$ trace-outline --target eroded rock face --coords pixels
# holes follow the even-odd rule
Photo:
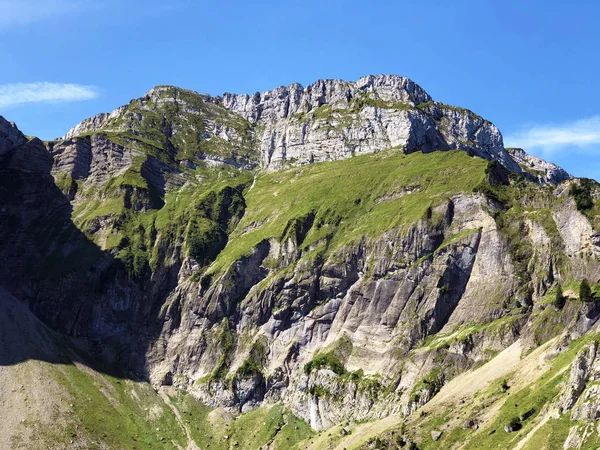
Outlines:
[[[402,148],[404,152],[444,150],[460,148],[486,158],[497,160],[511,170],[519,172],[519,167],[504,150],[501,134],[495,126],[469,111],[433,102],[430,96],[420,87],[406,78],[390,75],[366,76],[353,83],[340,80],[320,80],[304,88],[296,84],[252,96],[225,94],[222,99],[223,105],[265,129],[258,135],[263,167],[274,170],[289,164],[299,164],[348,158],[356,154],[379,152],[391,147]]]
[[[194,392],[204,400],[240,411],[261,403],[281,399],[317,429],[345,420],[377,418],[393,413],[411,414],[435,395],[443,381],[443,372],[418,389],[419,382],[439,365],[441,354],[447,366],[459,371],[486,360],[486,352],[502,350],[519,338],[528,316],[527,312],[493,331],[476,331],[448,344],[447,350],[417,349],[425,336],[438,334],[447,335],[472,323],[488,323],[505,316],[514,305],[515,298],[522,298],[524,311],[529,310],[522,289],[526,285],[534,298],[545,294],[558,275],[558,249],[567,249],[569,236],[556,230],[551,238],[538,222],[523,222],[522,238],[536,247],[530,263],[536,267],[535,275],[527,282],[513,263],[513,249],[494,216],[492,204],[482,195],[459,195],[431,210],[438,223],[425,218],[415,223],[407,233],[389,232],[380,238],[349,247],[322,261],[303,261],[296,242],[264,241],[255,251],[206,288],[190,285],[169,299],[166,317],[178,317],[178,327],[169,326],[164,328],[160,346],[150,351],[150,372],[156,376],[169,370],[179,370],[181,386]],[[228,329],[246,340],[227,352],[232,374],[245,362],[251,343],[261,341],[264,348],[264,390],[253,389],[251,399],[246,392],[239,394],[225,383],[209,381],[216,360],[222,354],[216,338],[226,317]],[[350,348],[342,358],[346,376],[325,369],[304,375],[303,367],[316,353],[340,346],[349,341]],[[382,374],[385,387],[370,391],[362,378],[351,379],[348,374],[361,368],[365,376]],[[553,212],[577,221],[581,215],[567,198]],[[579,272],[584,265],[577,252],[570,256],[573,275],[580,277],[599,269],[588,264],[585,272]],[[578,332],[585,333],[594,322],[592,311],[585,310],[578,322]],[[267,266],[266,261],[281,261],[281,267]],[[295,268],[275,276],[282,267]],[[590,238],[594,231],[580,232]],[[571,320],[567,311],[564,321]]]
[[[513,172],[521,172],[520,167],[504,149],[502,135],[494,125],[470,111],[434,102],[422,88],[407,78],[393,75],[365,76],[354,83],[341,80],[320,80],[306,87],[296,84],[253,95],[225,94],[221,97],[212,97],[186,91],[186,95],[192,95],[198,104],[222,107],[252,124],[253,146],[259,154],[262,167],[269,170],[276,170],[286,166],[343,159],[359,154],[379,152],[391,148],[401,149],[405,152],[461,149],[490,160],[496,160]],[[116,130],[136,132],[136,126],[131,124],[144,120],[143,108],[149,105],[172,104],[179,108],[182,116],[200,114],[200,109],[194,108],[171,87],[156,87],[138,101],[143,109],[131,115],[126,105],[109,114],[102,114],[81,123],[67,133],[67,140],[84,133]],[[235,127],[223,126],[209,118],[205,118],[206,139],[218,139],[234,143],[241,138]],[[251,165],[250,160],[235,164]]]
[[[502,242],[494,221],[486,211],[484,198],[458,196],[432,212],[446,218],[436,225],[427,220],[416,223],[406,236],[390,232],[377,241],[346,249],[332,258],[313,265],[297,264],[293,272],[274,278],[262,290],[250,289],[268,276],[268,271],[261,271],[261,263],[269,256],[292,265],[299,256],[294,245],[276,246],[266,243],[206,290],[191,285],[171,298],[160,347],[151,349],[151,373],[157,377],[170,370],[183,381],[181,386],[191,390],[209,404],[244,410],[246,401],[256,404],[272,398],[282,399],[315,428],[324,428],[345,420],[374,418],[400,412],[409,414],[432,397],[437,390],[427,388],[410,395],[413,385],[435,366],[432,354],[415,355],[412,363],[405,362],[403,370],[399,366],[399,354],[408,354],[424,336],[474,320],[486,322],[499,315],[506,306],[499,300],[510,297],[515,288],[506,251],[490,242]],[[210,376],[221,349],[215,344],[218,325],[226,316],[229,328],[237,334],[265,339],[265,372],[277,375],[278,382],[266,381],[266,390],[250,398],[220,382],[197,382]],[[328,348],[347,340],[352,348],[345,361],[346,371],[361,369],[366,375],[385,374],[400,384],[382,397],[381,388],[370,391],[357,379],[353,381],[327,370],[301,376],[303,366],[319,349]],[[248,345],[239,346],[228,355],[234,373],[247,357]],[[497,293],[499,298],[482,308],[480,289]],[[456,364],[464,364],[470,346],[455,349]],[[441,247],[444,237],[466,231],[459,240]],[[503,335],[497,348],[512,342],[517,336]],[[173,328],[169,317],[179,317],[179,328]],[[506,276],[489,277],[490,271],[505,272]],[[229,283],[226,279],[236,279],[236,284]],[[237,298],[237,308],[230,302]]]
[[[262,93],[257,93],[253,95],[223,94],[223,103],[227,108],[249,118],[253,121],[286,119],[295,114],[308,112],[323,105],[328,104],[335,108],[343,109],[349,106],[351,100],[359,91],[366,94],[374,94],[374,98],[387,102],[399,103],[418,104],[431,101],[431,97],[417,84],[406,78],[393,75],[382,75],[380,76],[366,76],[354,83],[341,80],[320,80],[304,88],[300,84],[296,83],[286,87],[281,87]]]
[[[594,343],[587,346],[578,353],[571,367],[569,379],[563,390],[562,396],[557,404],[560,412],[570,412],[571,419],[593,424],[600,416],[600,391],[598,382],[600,381],[600,360],[597,353],[597,344]]]
[[[111,113],[101,113],[89,119],[83,121],[70,130],[63,138],[65,140],[69,140],[77,136],[93,131],[100,130],[106,121],[112,118],[118,118],[125,110],[125,106],[123,106],[118,108]]]
[[[564,412],[571,410],[579,398],[585,387],[593,365],[596,358],[597,346],[594,344],[588,346],[578,354],[572,365],[569,380],[558,406]]]
[[[554,164],[543,160],[527,153],[523,149],[517,148],[509,148],[507,150],[510,155],[521,167],[527,175],[540,182],[557,184],[568,179],[573,178],[565,170]]]

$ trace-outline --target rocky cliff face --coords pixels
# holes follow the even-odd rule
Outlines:
[[[216,98],[170,87],[159,87],[116,111],[84,121],[59,140],[48,143],[24,137],[14,125],[0,119],[0,242],[0,257],[9,262],[0,268],[0,283],[50,327],[71,337],[85,352],[133,377],[150,380],[154,386],[175,386],[209,405],[237,413],[280,402],[318,430],[344,422],[380,418],[396,413],[407,417],[430,401],[452,378],[487,361],[517,342],[530,351],[564,332],[581,335],[593,328],[597,315],[594,305],[576,301],[579,284],[586,277],[593,284],[600,280],[600,247],[597,198],[600,191],[591,181],[573,179],[560,169],[518,150],[505,151],[498,128],[469,111],[434,102],[418,85],[400,76],[377,76],[351,82],[323,80],[304,88],[297,84],[252,96],[227,94]],[[559,285],[565,290],[564,302],[554,298]]]
[[[497,160],[512,171],[519,172],[520,168],[504,149],[501,133],[494,125],[468,110],[437,103],[420,87],[410,80],[399,76],[383,75],[364,77],[355,82],[336,80],[320,80],[304,88],[298,84],[252,95],[225,94],[221,97],[202,96],[168,87],[153,89],[142,99],[108,114],[101,114],[78,125],[67,133],[67,138],[93,131],[110,131],[137,130],[135,123],[144,121],[142,111],[158,104],[172,104],[179,113],[196,116],[204,109],[224,109],[244,118],[250,125],[251,132],[254,136],[262,167],[271,170],[277,170],[289,165],[343,159],[360,154],[377,152],[390,148],[400,148],[405,152],[461,149],[490,160]],[[209,132],[198,129],[198,139],[216,140],[235,143],[237,137],[232,128],[206,123]],[[189,108],[192,103],[200,103],[200,108]],[[135,107],[138,117],[131,115]]]
[[[523,149],[513,148],[506,149],[511,157],[519,164],[523,171],[525,173],[532,177],[532,179],[542,183],[547,182],[557,184],[568,179],[572,178],[565,170],[554,164],[545,161],[532,155],[527,154]]]
[[[222,105],[264,128],[259,139],[263,166],[272,169],[279,169],[287,163],[302,163],[342,159],[358,154],[377,152],[392,147],[402,148],[405,153],[462,148],[488,159],[495,159],[515,171],[519,170],[503,148],[502,137],[495,126],[469,111],[434,102],[424,90],[410,80],[396,76],[385,75],[364,77],[355,82],[346,82],[339,80],[321,80],[304,88],[297,84],[252,96],[224,94]]]

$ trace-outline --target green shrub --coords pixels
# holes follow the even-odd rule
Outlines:
[[[561,285],[558,285],[557,289],[556,290],[554,304],[558,309],[562,309],[564,307],[565,303],[565,299]]]
[[[594,299],[589,283],[587,279],[583,279],[580,285],[579,296],[580,300],[583,302],[590,302],[594,301]]]
[[[364,376],[364,372],[363,369],[360,369],[356,371],[350,373],[349,379],[354,382],[356,383],[360,381]]]
[[[313,371],[318,370],[322,368],[327,368],[331,370],[338,375],[342,375],[346,373],[346,371],[343,365],[338,358],[338,357],[333,354],[333,352],[329,352],[317,355],[313,360],[305,364],[304,369],[305,374],[309,374]]]
[[[252,347],[248,356],[241,366],[236,370],[236,378],[253,378],[262,375],[262,371],[264,367],[264,362],[268,350],[267,349],[263,341],[259,339],[253,343]]]
[[[320,385],[313,385],[309,390],[310,395],[314,397],[329,397],[331,396],[331,392],[325,387]]]
[[[261,370],[257,361],[251,358],[247,358],[244,362],[236,371],[236,376],[239,378],[253,378],[261,374]]]
[[[591,194],[592,187],[594,182],[590,179],[582,178],[579,185],[574,183],[570,188],[569,193],[575,200],[577,209],[582,212],[591,209],[593,206],[593,200]]]
[[[506,426],[505,428],[508,432],[512,432],[520,430],[522,427],[521,421],[520,421],[519,417],[513,417]]]

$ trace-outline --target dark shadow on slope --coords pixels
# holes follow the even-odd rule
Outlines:
[[[69,364],[76,360],[86,364],[95,370],[115,376],[145,379],[145,351],[161,330],[157,321],[158,312],[168,293],[160,290],[150,293],[144,287],[145,280],[133,278],[127,271],[123,263],[108,252],[103,251],[72,223],[72,207],[68,197],[56,185],[51,175],[52,159],[40,140],[33,141],[0,154],[0,282],[0,366],[12,365],[32,359],[55,363]]]

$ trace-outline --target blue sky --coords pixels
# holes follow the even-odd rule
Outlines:
[[[367,2],[332,0],[306,1],[101,0],[0,0],[0,48],[2,59],[0,74],[0,114],[17,123],[23,132],[49,139],[60,136],[82,119],[118,107],[158,84],[171,84],[212,94],[227,92],[251,93],[297,82],[305,85],[319,78],[340,78],[353,80],[367,74],[392,73],[407,76],[421,85],[438,101],[466,107],[495,123],[502,131],[507,145],[522,146],[529,152],[559,164],[575,175],[600,179],[600,92],[598,88],[600,29],[600,1],[565,1],[459,0],[448,2],[428,0]]]

